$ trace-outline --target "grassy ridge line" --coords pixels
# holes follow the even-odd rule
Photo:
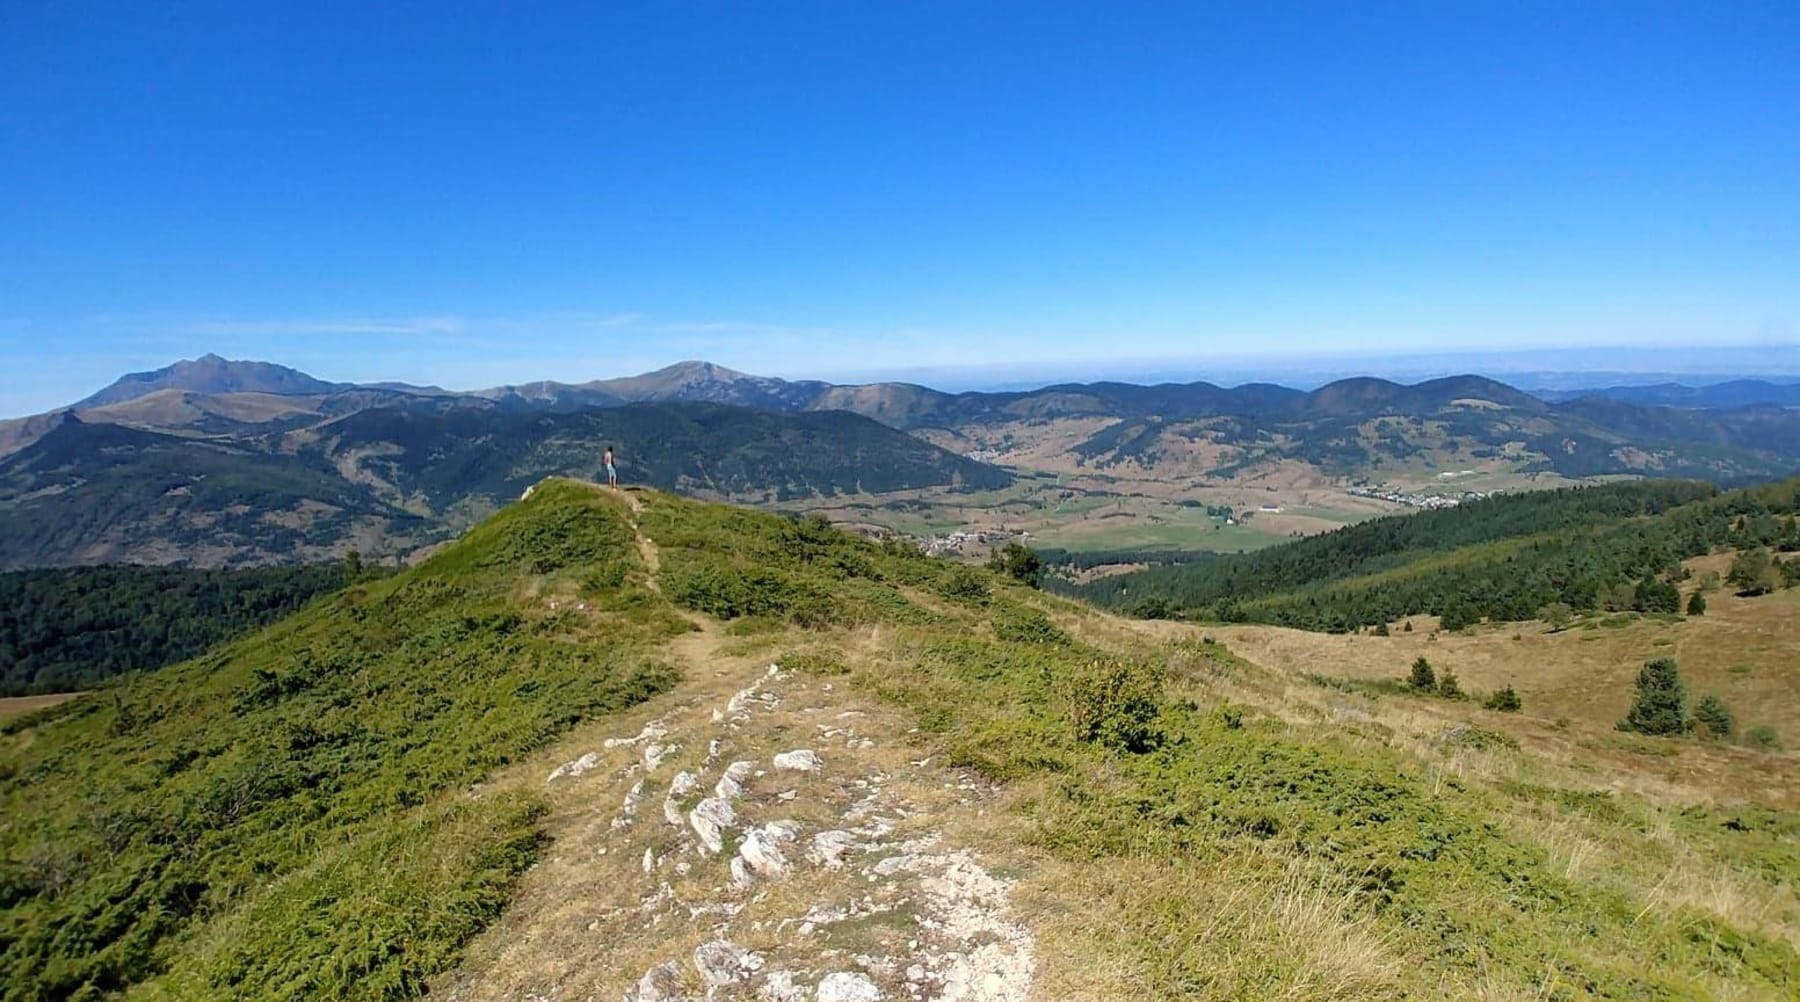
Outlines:
[[[504,903],[511,880],[532,854],[534,804],[457,803],[460,791],[581,720],[618,711],[670,686],[677,674],[656,654],[661,642],[687,626],[646,583],[622,502],[573,483],[551,483],[418,568],[344,593],[191,663],[121,679],[95,694],[9,724],[0,757],[0,975],[6,1000],[97,997],[130,988],[173,997],[294,998],[296,970],[318,970],[317,998],[406,998]]]

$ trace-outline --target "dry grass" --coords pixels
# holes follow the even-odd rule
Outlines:
[[[1461,634],[1436,633],[1422,620],[1412,633],[1395,631],[1390,637],[1329,635],[1264,626],[1218,626],[1201,631],[1161,625],[1162,636],[1207,632],[1247,659],[1296,676],[1312,674],[1370,681],[1400,679],[1416,657],[1427,657],[1438,670],[1453,669],[1465,690],[1483,693],[1511,684],[1525,701],[1522,714],[1491,713],[1473,704],[1413,699],[1419,731],[1469,721],[1510,735],[1546,760],[1578,766],[1592,784],[1639,793],[1659,802],[1758,802],[1781,807],[1800,807],[1800,756],[1690,740],[1642,742],[1617,733],[1614,726],[1628,709],[1638,669],[1651,657],[1676,656],[1692,699],[1717,693],[1737,712],[1740,732],[1756,725],[1773,726],[1788,745],[1800,740],[1800,590],[1750,599],[1712,592],[1707,615],[1669,624],[1640,618],[1621,626],[1578,626],[1556,632],[1541,623],[1483,627]]]
[[[62,703],[82,695],[78,693],[63,693],[17,697],[8,697],[0,698],[0,720],[17,716]]]

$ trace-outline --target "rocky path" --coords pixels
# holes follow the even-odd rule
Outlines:
[[[527,1002],[725,1000],[872,1002],[879,1000],[1027,1000],[1036,967],[1033,936],[1010,906],[1011,884],[972,843],[992,792],[967,776],[932,765],[898,715],[857,698],[829,681],[762,663],[731,665],[711,632],[682,647],[693,664],[681,689],[645,708],[618,733],[577,737],[566,759],[528,779],[549,790],[553,842],[506,917],[472,946],[462,971],[433,990],[443,998]]]

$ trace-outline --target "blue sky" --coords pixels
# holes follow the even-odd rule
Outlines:
[[[693,356],[772,375],[852,377],[923,371],[1096,371],[1142,360],[1188,360],[1199,377],[1224,359],[1560,348],[1793,344],[1800,322],[1800,12],[1793,2],[1477,4],[745,3],[95,3],[0,0],[0,414],[41,410],[83,395],[119,374],[205,353],[280,361],[335,379],[400,379],[459,387],[618,375]]]

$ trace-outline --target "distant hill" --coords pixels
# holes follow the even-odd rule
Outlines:
[[[1156,478],[1187,474],[1227,479],[1277,464],[1301,464],[1325,477],[1378,479],[1405,464],[1460,465],[1467,459],[1578,478],[1614,474],[1698,476],[1732,482],[1786,475],[1800,468],[1800,412],[1781,409],[1800,395],[1800,388],[1745,380],[1697,391],[1659,386],[1537,397],[1491,379],[1468,374],[1409,385],[1368,377],[1340,380],[1307,392],[1262,383],[1225,388],[1204,382],[1143,386],[1124,383],[1060,384],[1029,391],[948,393],[905,383],[842,385],[754,376],[694,360],[637,376],[580,383],[540,382],[462,393],[392,384],[361,386],[327,383],[283,366],[208,357],[125,378],[71,408],[85,419],[182,434],[237,435],[295,429],[370,408],[470,408],[473,414],[563,412],[655,402],[703,402],[784,414],[845,410],[964,452],[993,452],[1002,462],[1030,453],[1040,464],[1051,451],[1066,469],[1133,470]],[[49,415],[0,422],[0,457],[27,445],[54,423]]]
[[[319,380],[292,368],[265,362],[227,360],[215,354],[209,354],[197,359],[180,361],[159,370],[127,374],[109,386],[75,404],[75,408],[87,408],[129,400],[161,390],[175,389],[210,394],[247,392],[292,395],[331,393],[347,386]]]
[[[714,497],[771,502],[840,494],[938,487],[999,488],[1011,483],[1011,475],[848,412],[779,414],[711,404],[647,404],[570,412],[515,411],[487,402],[434,399],[409,407],[371,407],[285,431],[278,420],[264,433],[216,425],[212,435],[176,434],[67,416],[32,445],[0,461],[0,569],[125,561],[152,564],[182,560],[206,567],[324,559],[358,546],[371,553],[398,553],[445,538],[518,495],[529,484],[553,473],[600,479],[605,445],[615,445],[625,480]]]
[[[1587,397],[1597,397],[1635,405],[1705,409],[1726,409],[1757,406],[1800,407],[1800,383],[1744,379],[1699,386],[1670,383],[1642,386],[1618,386],[1596,389],[1549,391],[1540,394],[1544,399],[1560,402]]]
[[[1800,551],[1800,479],[1722,494],[1709,484],[1687,481],[1645,481],[1493,497],[1442,510],[1377,519],[1253,553],[1221,556],[1102,578],[1063,589],[1105,604],[1160,616],[1172,614],[1342,632],[1431,613],[1451,629],[1488,619],[1498,622],[1532,619],[1546,606],[1558,602],[1575,611],[1680,611],[1662,584],[1679,579],[1680,561],[1723,549]],[[1646,608],[1658,590],[1667,595],[1668,608]]]
[[[462,393],[408,386],[332,384],[286,367],[209,356],[126,378],[68,409],[0,423],[0,568],[120,560],[159,563],[188,558],[207,565],[322,559],[354,546],[391,554],[442,540],[546,474],[598,477],[600,449],[616,443],[629,481],[765,505],[925,488],[1003,488],[1013,481],[1004,468],[1085,479],[1087,488],[1168,495],[1198,489],[1348,489],[1355,484],[1424,483],[1476,475],[1507,485],[1629,476],[1701,478],[1731,486],[1800,472],[1800,410],[1767,403],[1721,408],[1651,405],[1597,394],[1552,402],[1475,374],[1404,384],[1373,378],[1344,379],[1307,392],[1268,384],[1063,384],[1025,391],[949,393],[901,382],[851,386],[753,376],[696,360],[627,378],[575,383],[543,382]]]

